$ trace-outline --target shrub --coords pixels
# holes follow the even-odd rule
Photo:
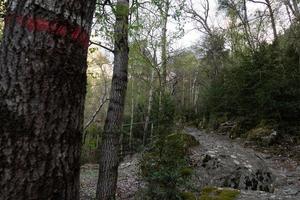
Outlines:
[[[196,140],[191,136],[181,133],[176,133],[161,138],[153,144],[152,148],[144,154],[140,163],[141,174],[145,181],[148,183],[147,196],[154,200],[168,200],[170,199],[175,200],[179,200],[183,199],[182,193],[188,186],[189,178],[192,174],[194,170],[189,167],[187,157],[187,152],[189,147],[194,146],[198,144]]]

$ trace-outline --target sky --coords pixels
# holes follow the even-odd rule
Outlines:
[[[197,43],[202,37],[203,39],[203,34],[197,30],[195,29],[196,25],[194,21],[193,23],[192,21],[187,19],[184,27],[185,33],[184,37],[179,40],[177,40],[175,44],[174,43],[173,48],[184,48],[189,47]],[[217,0],[209,0],[210,6],[210,15],[209,22],[216,25],[218,24],[217,15],[216,17],[217,9]],[[204,1],[202,0],[192,0],[195,9],[201,13],[202,9],[201,10],[201,5],[200,3]],[[174,31],[176,26],[174,21],[169,24],[170,31]]]
[[[188,47],[193,45],[203,38],[203,34],[201,34],[198,30],[194,30],[197,25],[193,22],[190,21],[185,24],[185,36],[174,44],[174,48],[183,48]],[[219,11],[218,10],[218,5],[217,0],[209,0],[210,7],[209,18],[209,22],[212,26],[219,27],[225,27],[227,22],[225,15]],[[255,10],[259,9],[263,9],[263,6],[260,4],[250,4],[252,3],[248,4],[248,9],[249,13],[253,13]],[[194,7],[200,14],[202,10],[203,10],[201,6],[201,2],[204,2],[204,0],[192,0]],[[170,29],[174,31],[175,25],[174,21],[173,23],[170,23]]]
[[[177,39],[171,46],[172,49],[181,49],[189,47],[195,44],[200,41],[203,37],[202,33],[195,29],[196,25],[195,23],[190,20],[186,19],[184,28],[185,32],[184,36],[180,39]],[[226,19],[225,15],[217,11],[217,1],[219,0],[209,0],[210,5],[209,22],[212,25],[216,27],[226,27],[227,20]],[[258,9],[263,10],[264,6],[261,4],[255,4],[251,3],[249,4],[248,5],[248,9],[249,13],[254,13],[254,11]],[[202,8],[200,3],[205,1],[203,0],[191,0],[193,3],[195,9],[200,13]],[[170,32],[174,32],[177,30],[176,27],[176,22],[172,21],[168,24],[168,30],[170,30]],[[102,52],[106,54],[104,55],[110,55],[111,57],[110,53],[104,51]],[[249,19],[254,16],[249,15]]]

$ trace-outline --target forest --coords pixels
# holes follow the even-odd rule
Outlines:
[[[300,0],[67,0],[0,0],[0,200],[254,200],[300,200]]]

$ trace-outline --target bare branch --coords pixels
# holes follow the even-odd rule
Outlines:
[[[110,49],[110,48],[105,46],[100,43],[94,42],[90,40],[90,46],[92,44],[98,46],[107,50],[111,52],[112,53],[114,53],[114,50]]]
[[[89,127],[94,121],[96,117],[101,110],[105,104],[107,102],[108,102],[109,99],[104,99],[106,100],[102,101],[98,108],[95,112],[92,117],[87,123],[84,128],[84,130],[87,130]]]

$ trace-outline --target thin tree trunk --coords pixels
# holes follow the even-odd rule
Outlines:
[[[277,32],[276,23],[274,15],[274,13],[270,0],[265,0],[269,11],[271,23],[273,32],[273,34],[275,41],[277,40],[278,36]]]
[[[153,137],[154,131],[154,125],[155,124],[151,123],[151,129],[150,136],[151,142]]]
[[[285,3],[285,4],[292,12],[297,21],[299,21],[300,17],[300,12],[298,6],[297,0],[286,0]]]
[[[122,122],[128,78],[128,55],[129,51],[128,44],[128,24],[129,2],[128,0],[118,0],[116,7],[116,18],[114,36],[115,41],[114,54],[114,68],[111,88],[110,99],[103,135],[103,138],[100,150],[99,173],[99,177],[97,187],[96,199],[101,200],[111,200],[115,199],[117,181],[119,160],[118,154],[119,150],[119,140]]]
[[[151,74],[150,86],[148,102],[147,113],[144,126],[144,127],[143,144],[146,145],[147,139],[148,128],[150,120],[151,110],[152,112],[153,96],[153,90],[154,74],[155,74],[154,69]]]
[[[285,2],[286,11],[289,19],[289,21],[292,25],[292,19],[289,8],[288,4]]]
[[[297,0],[292,0],[293,8],[294,8],[295,16],[297,19],[298,22],[300,19],[300,12],[298,6]]]
[[[196,75],[193,81],[192,90],[192,95],[191,98],[192,96],[191,105],[195,105],[195,99],[196,87],[197,77]],[[196,74],[197,76],[197,73]]]
[[[164,93],[167,86],[167,29],[169,10],[169,6],[170,8],[169,2],[170,4],[169,0],[166,0],[163,4],[163,8],[161,8],[162,20],[162,36],[161,41],[162,45],[161,54],[161,58],[163,74],[163,93]]]
[[[87,50],[89,39],[89,35],[95,4],[95,0],[81,1],[54,0],[52,1],[10,0],[8,3],[3,40],[1,45],[0,66],[0,186],[0,200],[43,200],[47,199],[72,200],[79,200],[79,193],[80,153],[83,127],[83,116],[86,87]]]
[[[182,107],[185,108],[185,81],[183,76],[182,81]]]
[[[133,91],[134,87],[134,79],[132,78],[131,82],[132,86],[131,84],[131,91],[132,89],[131,94],[131,118],[130,127],[129,142],[129,146],[131,152],[132,150],[132,145],[133,135],[133,131],[134,115],[134,93],[133,95],[134,89]]]
[[[251,31],[248,18],[248,12],[246,0],[243,0],[243,7],[244,13],[243,13],[244,15],[242,19],[241,18],[242,22],[242,23],[244,27],[245,34],[247,42],[251,50],[254,50],[254,46],[251,36]]]

